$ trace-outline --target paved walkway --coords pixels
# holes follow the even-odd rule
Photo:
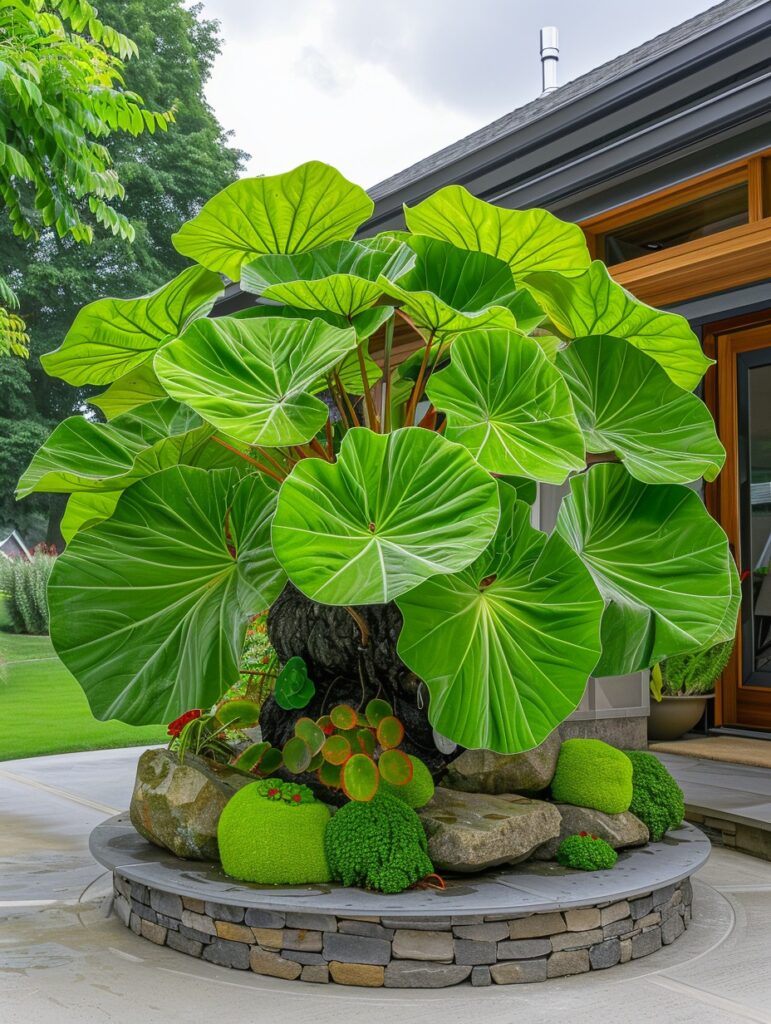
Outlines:
[[[609,972],[537,985],[411,993],[292,985],[191,960],[168,949],[156,948],[101,913],[101,901],[110,886],[86,850],[88,833],[98,821],[127,805],[137,750],[66,755],[0,763],[0,1021],[4,1024],[149,1024],[231,1022],[302,1024],[393,1024],[394,1019],[425,1024],[500,1024],[615,1021],[621,1024],[727,1024],[746,1020],[771,1024],[771,975],[768,964],[771,941],[771,863],[717,848],[695,883],[695,920],[687,934],[666,950]]]

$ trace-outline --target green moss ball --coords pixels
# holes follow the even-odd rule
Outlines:
[[[356,885],[388,893],[399,893],[433,871],[433,866],[428,856],[426,836],[416,812],[401,800],[384,793],[378,793],[370,802],[351,801],[340,808],[330,822],[325,837],[326,852],[332,877],[347,886]]]
[[[629,809],[632,799],[632,774],[631,763],[625,753],[600,740],[590,739],[569,739],[562,744],[554,777],[551,786],[552,796],[555,801],[594,809],[611,814],[621,813]]]
[[[264,782],[255,782],[240,789],[227,803],[220,817],[218,828],[218,842],[223,870],[236,879],[264,884],[304,884],[330,881],[331,877],[325,852],[324,835],[331,815],[327,805],[312,799],[298,802],[271,799],[264,795]]]
[[[412,755],[408,755],[413,765],[413,776],[410,782],[402,786],[398,786],[390,784],[381,779],[379,792],[398,798],[412,808],[420,808],[426,805],[432,799],[435,789],[434,782],[429,770],[423,761]]]
[[[618,856],[616,852],[605,840],[587,833],[583,833],[570,836],[561,842],[557,850],[556,859],[561,865],[579,870],[594,871],[604,870],[612,868],[616,863]]]
[[[633,771],[632,782],[632,798],[630,809],[649,829],[651,841],[659,842],[666,832],[679,826],[684,818],[685,810],[683,792],[669,772],[654,755],[643,751],[630,751],[626,753],[631,763]]]

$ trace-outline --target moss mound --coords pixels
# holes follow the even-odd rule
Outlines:
[[[628,810],[632,801],[632,772],[631,763],[625,753],[600,740],[590,739],[569,739],[562,744],[551,788],[553,798],[556,802],[591,808],[610,814],[620,813]]]
[[[651,841],[659,842],[668,830],[678,827],[684,818],[685,810],[683,792],[669,772],[654,755],[643,751],[629,751],[626,755],[630,761],[633,769],[632,784],[632,798],[630,809],[649,828]]]
[[[379,792],[398,798],[413,809],[424,807],[432,798],[435,790],[433,779],[428,768],[423,761],[412,755],[408,755],[413,765],[413,776],[410,782],[402,786],[396,786],[388,783],[381,779]]]
[[[597,836],[583,832],[568,837],[560,843],[556,853],[556,859],[561,865],[579,870],[594,871],[609,869],[614,866],[618,858],[616,851],[604,840]]]
[[[389,893],[399,893],[434,870],[427,853],[427,841],[421,822],[414,811],[401,800],[384,793],[378,793],[370,802],[349,802],[339,809],[327,828],[325,839],[326,853],[332,876],[347,886],[356,885]]]
[[[229,800],[219,818],[218,841],[223,870],[236,879],[266,884],[301,884],[329,881],[331,877],[325,852],[324,837],[330,818],[330,811],[326,805],[315,800],[309,788],[270,778],[247,785]]]

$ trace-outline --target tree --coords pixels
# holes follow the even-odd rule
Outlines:
[[[44,231],[38,243],[15,240],[8,228],[0,233],[2,250],[29,326],[31,354],[28,373],[20,383],[28,416],[47,433],[55,423],[79,408],[94,388],[76,388],[42,373],[38,356],[60,344],[79,307],[106,294],[125,296],[150,292],[188,262],[170,246],[169,237],[181,223],[194,215],[208,196],[238,177],[245,154],[234,148],[204,98],[204,87],[220,45],[217,22],[202,18],[200,5],[186,9],[179,0],[103,0],[99,13],[138,43],[139,57],[126,65],[126,87],[143,95],[152,106],[175,101],[176,121],[168,132],[142,135],[139,139],[114,135],[107,142],[115,171],[126,187],[126,194],[115,205],[135,229],[133,242],[113,236],[96,237],[90,246],[78,246],[70,239],[59,239],[52,230]],[[24,499],[13,513],[12,474],[0,476],[0,525],[17,525],[31,531],[30,541],[46,535],[41,512],[50,505],[49,498]],[[30,460],[37,446],[31,428],[3,412],[0,421],[0,445],[13,446],[20,465]],[[56,528],[62,503],[54,496],[51,540],[58,540]]]
[[[430,726],[458,745],[514,753],[540,744],[578,705],[590,675],[620,676],[733,637],[741,592],[727,538],[689,483],[717,478],[726,457],[708,409],[693,392],[710,363],[685,318],[639,303],[590,258],[581,229],[540,210],[512,211],[478,200],[460,186],[447,186],[405,212],[407,230],[351,241],[374,207],[366,193],[326,164],[311,162],[279,176],[242,179],[211,199],[173,238],[177,250],[199,262],[149,298],[123,302],[104,299],[83,311],[61,346],[43,359],[47,373],[102,386],[134,408],[99,425],[76,417],[57,426],[20,481],[22,491],[71,493],[73,539],[53,570],[49,591],[53,647],[86,692],[94,715],[142,724],[169,720],[189,708],[208,708],[237,677],[245,623],[269,605],[268,628],[278,658],[303,658],[321,709],[342,699],[361,712],[370,698],[385,697],[394,709],[427,707]],[[222,272],[276,305],[260,304],[240,314],[210,319]],[[530,525],[535,485],[570,483],[551,536]],[[398,316],[413,330],[417,362],[392,365],[393,322]],[[269,703],[261,719],[264,741],[274,742],[290,713]],[[373,361],[369,341],[385,324],[382,361]],[[139,377],[159,388],[156,401],[136,392]]]

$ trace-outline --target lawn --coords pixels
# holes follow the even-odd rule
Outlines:
[[[131,727],[115,721],[101,722],[92,716],[83,692],[55,654],[48,637],[16,635],[10,632],[4,606],[0,600],[0,761],[37,755],[160,743],[167,740],[165,726]]]

